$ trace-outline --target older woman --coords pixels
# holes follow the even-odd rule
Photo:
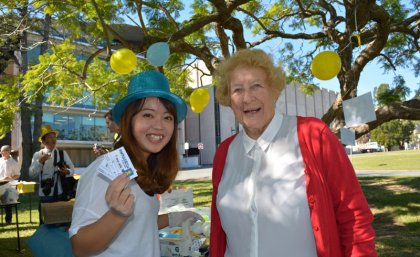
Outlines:
[[[343,148],[325,123],[315,118],[309,118],[286,116],[275,111],[275,104],[280,92],[285,88],[285,76],[282,70],[274,65],[272,60],[264,51],[247,49],[239,51],[219,67],[216,96],[220,104],[231,107],[236,118],[243,127],[242,131],[224,141],[217,150],[214,160],[213,175],[213,198],[211,214],[211,257],[303,256],[308,257],[375,256],[374,231],[371,225],[373,217],[354,172],[353,168]]]

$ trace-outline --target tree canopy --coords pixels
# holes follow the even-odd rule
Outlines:
[[[377,62],[385,71],[401,67],[412,69],[417,77],[420,70],[419,54],[420,18],[418,1],[379,0],[321,1],[281,1],[209,0],[179,1],[175,0],[151,1],[134,0],[116,1],[107,0],[67,1],[36,0],[31,2],[23,0],[0,0],[3,20],[7,26],[2,26],[0,64],[3,72],[4,62],[17,61],[10,53],[17,49],[15,42],[26,33],[41,36],[38,44],[47,45],[50,50],[41,57],[38,64],[31,67],[20,80],[19,91],[29,103],[41,96],[47,96],[51,102],[68,105],[78,101],[88,93],[100,108],[112,96],[116,101],[129,76],[119,76],[111,71],[107,63],[112,50],[123,47],[128,48],[143,56],[150,45],[157,42],[168,42],[172,58],[160,70],[168,74],[175,89],[186,97],[190,91],[184,89],[186,77],[185,68],[197,60],[202,60],[209,71],[208,75],[213,74],[218,62],[241,48],[263,47],[268,44],[280,53],[276,58],[286,69],[289,81],[296,81],[304,84],[309,89],[315,86],[309,66],[316,53],[323,50],[330,50],[338,53],[341,59],[342,66],[337,76],[340,86],[338,97],[322,119],[336,130],[344,125],[342,101],[356,96],[360,75],[368,63]],[[420,119],[420,99],[403,99],[399,98],[387,102],[376,110],[377,120],[354,128],[359,137],[383,123],[395,119]],[[1,96],[1,109],[12,102]],[[82,50],[87,58],[81,59],[76,56]],[[149,65],[145,62],[139,64],[138,69],[143,69]],[[31,47],[20,44],[19,49],[24,51]],[[88,43],[86,47],[80,50],[80,42]],[[404,87],[404,80],[400,79],[399,86]],[[66,40],[56,41],[58,37]],[[128,23],[132,26],[122,25]]]
[[[404,120],[400,120],[396,119],[389,122],[385,123],[371,131],[371,136],[372,140],[377,142],[389,149],[393,146],[398,146],[402,149],[404,149],[404,143],[412,142],[412,138],[413,132],[415,128],[415,124],[411,121]]]

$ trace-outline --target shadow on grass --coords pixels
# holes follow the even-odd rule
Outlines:
[[[12,256],[21,257],[31,257],[33,256],[29,247],[26,242],[27,242],[29,238],[32,234],[38,227],[38,225],[28,226],[20,229],[20,245],[21,251],[19,252],[17,251],[18,247],[16,232],[16,225],[13,223],[7,226],[0,226],[1,233],[5,232],[5,230],[11,230],[8,232],[13,233],[12,237],[0,238],[2,247],[0,251],[0,257],[14,257]]]
[[[420,240],[420,179],[419,177],[389,177],[385,178],[381,177],[364,177],[359,179],[366,197],[374,214],[375,219],[373,225],[376,232],[376,244],[378,256],[391,257],[411,257],[420,256],[420,247],[418,243]]]
[[[20,238],[21,252],[17,252],[17,238],[15,214],[13,209],[12,224],[6,224],[0,225],[0,257],[33,257],[30,249],[27,243],[28,238],[32,235],[39,226],[38,199],[38,197],[34,195],[29,198],[29,195],[19,196],[19,202],[22,203],[18,206],[19,220],[19,232]],[[30,210],[32,210],[32,222],[30,222]]]

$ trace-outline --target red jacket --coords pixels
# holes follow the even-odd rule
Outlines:
[[[351,164],[342,146],[328,127],[320,119],[297,117],[299,143],[305,167],[307,200],[310,211],[310,217],[313,229],[318,257],[347,257],[376,256],[374,240],[375,234],[371,225],[373,217]],[[217,150],[214,159],[212,179],[213,185],[211,216],[210,253],[212,257],[223,257],[226,249],[226,235],[222,227],[218,211],[216,207],[216,199],[218,192],[218,186],[221,179],[229,146],[236,134],[223,142]]]

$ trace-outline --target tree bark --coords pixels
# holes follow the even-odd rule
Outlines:
[[[20,99],[21,104],[21,121],[23,157],[22,161],[21,178],[23,180],[30,180],[29,174],[29,170],[32,160],[33,153],[41,148],[38,139],[40,135],[40,130],[42,123],[42,115],[43,117],[42,107],[44,96],[41,94],[37,96],[34,106],[32,106],[26,103],[25,99]],[[51,16],[47,14],[44,19],[43,40],[44,43],[41,46],[41,55],[47,51],[51,24]],[[28,59],[26,51],[22,51],[21,73],[24,74],[28,69]],[[28,44],[27,39],[27,34],[25,31],[21,45],[27,48]],[[32,137],[31,120],[32,114],[34,116],[33,133]]]
[[[29,180],[29,168],[31,163],[33,150],[32,152],[31,114],[31,110],[29,105],[23,97],[22,95],[19,99],[19,101],[21,104],[21,122],[22,144],[22,162],[21,175],[20,179],[25,180]],[[21,58],[19,68],[20,73],[23,74],[27,72],[28,68],[28,56],[27,51],[21,51]],[[27,49],[28,45],[28,36],[26,31],[23,31],[20,43],[20,47]],[[20,15],[24,20],[23,25],[27,25],[27,6],[26,6],[20,10]]]

